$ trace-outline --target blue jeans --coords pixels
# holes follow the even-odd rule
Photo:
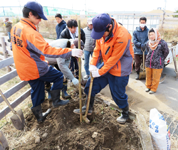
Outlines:
[[[125,94],[127,83],[128,85],[129,75],[127,76],[120,77],[111,75],[110,73],[106,73],[106,74],[97,78],[94,78],[93,83],[93,85],[91,95],[93,97],[98,93],[104,88],[105,88],[108,83],[111,93],[113,99],[118,106],[120,108],[124,108],[128,106],[128,100],[127,102],[128,97],[126,93]],[[85,87],[84,92],[88,95],[89,88],[90,82],[90,78],[89,78]]]
[[[28,81],[29,85],[30,83],[31,89],[31,97],[33,105],[33,107],[35,107],[39,105],[44,102],[45,96],[45,82],[53,82],[53,84],[51,88],[51,90],[55,90],[62,89],[63,87],[63,73],[55,69],[51,66],[50,65],[49,70],[46,74],[42,76],[37,79]]]
[[[11,39],[11,35],[10,32],[6,32],[8,33],[9,41]]]
[[[93,52],[88,51],[84,50],[84,55],[85,61],[84,62],[84,66],[86,73],[86,75],[90,75],[89,66],[89,62],[90,54],[92,57]]]

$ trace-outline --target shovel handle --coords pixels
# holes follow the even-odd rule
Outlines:
[[[88,113],[89,108],[91,95],[93,83],[93,79],[94,79],[92,75],[92,73],[90,73],[90,78],[91,76],[89,89],[88,96],[87,103],[86,107],[85,116],[86,118]]]
[[[11,110],[15,115],[17,115],[21,122],[22,122],[22,120],[18,113],[14,110],[7,99],[4,95],[0,89],[0,95],[1,95],[3,99]]]
[[[12,107],[9,102],[4,95],[0,89],[0,95],[1,95],[3,99],[11,110],[14,114],[18,114],[17,113]]]

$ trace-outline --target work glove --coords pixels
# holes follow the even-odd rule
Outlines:
[[[89,69],[90,72],[95,71],[98,69],[95,65],[91,65],[90,64]]]
[[[145,44],[141,44],[141,47],[144,52],[145,49]]]
[[[100,77],[99,70],[99,69],[92,71],[92,75],[94,79],[95,78]]]
[[[72,49],[72,55],[73,57],[77,57],[81,58],[83,54],[83,51],[80,49]]]
[[[75,78],[74,79],[73,77],[72,82],[77,89],[79,86],[79,80]]]

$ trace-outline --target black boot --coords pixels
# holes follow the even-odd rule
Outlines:
[[[90,102],[88,113],[88,115],[91,115],[92,113],[92,111],[94,103],[94,97],[91,97]],[[86,108],[88,98],[87,96],[85,103],[85,104],[82,108],[82,114],[85,114]],[[77,114],[80,114],[80,109],[74,109],[74,111],[73,112]]]
[[[42,113],[41,105],[39,105],[30,109],[32,110],[32,111],[36,118],[38,122],[39,123],[45,122],[44,121],[49,113],[51,112],[51,109],[49,109],[44,113]]]
[[[62,94],[62,98],[66,99],[70,99],[71,97],[72,96],[68,95],[66,91],[67,91],[67,85],[63,84]]]
[[[126,107],[121,110],[123,110],[121,116],[117,118],[117,121],[120,123],[125,123],[129,118],[129,106]]]
[[[53,107],[56,107],[65,105],[70,102],[68,101],[70,100],[61,100],[60,97],[60,90],[52,90],[51,92],[50,90],[51,96],[51,98],[53,102]]]
[[[136,71],[137,74],[135,79],[138,80],[139,80],[139,75],[140,71]]]

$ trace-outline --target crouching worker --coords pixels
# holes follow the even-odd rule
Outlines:
[[[127,30],[122,26],[118,24],[115,20],[111,18],[106,14],[101,14],[96,16],[96,17],[92,19],[93,29],[91,35],[93,39],[99,39],[96,42],[96,47],[95,47],[92,60],[91,59],[89,70],[94,78],[91,96],[89,109],[88,116],[92,113],[94,102],[95,95],[101,91],[108,84],[109,84],[112,96],[115,102],[123,111],[121,116],[116,119],[120,123],[125,123],[129,117],[128,110],[129,112],[128,100],[127,102],[128,97],[125,92],[126,87],[128,83],[129,77],[130,72],[131,74],[132,67],[132,63],[134,55],[133,49],[131,43],[131,36]],[[104,63],[104,65],[100,68],[96,67],[101,55]],[[85,87],[85,92],[87,96],[88,94],[90,81],[90,77]],[[82,108],[82,112],[85,113],[87,103],[88,99],[86,99],[85,104]],[[80,114],[80,109],[75,109],[73,113]]]
[[[53,82],[53,85],[51,89],[52,102],[54,107],[65,105],[69,102],[68,100],[64,101],[60,99],[60,91],[63,86],[63,74],[59,71],[55,69],[51,66],[48,66],[47,62],[45,62],[45,56],[57,58],[60,57],[64,58],[68,58],[72,56],[79,57],[83,54],[82,50],[76,49],[64,48],[66,49],[58,48],[53,48],[47,43],[39,32],[37,32],[36,27],[42,19],[47,21],[47,19],[44,15],[42,6],[39,3],[31,1],[26,4],[23,9],[23,17],[20,22],[13,26],[12,31],[11,29],[12,41],[13,53],[15,65],[19,76],[21,80],[28,81],[31,87],[31,97],[33,105],[31,109],[36,118],[39,123],[43,122],[48,114],[52,111],[49,109],[44,113],[42,113],[41,104],[44,100],[45,96],[44,87],[44,83],[45,81],[49,82]]]
[[[148,53],[146,59],[146,87],[147,87],[145,91],[148,92],[150,93],[148,94],[154,94],[157,90],[159,83],[162,71],[163,71],[164,63],[165,58],[166,58],[169,53],[169,51],[167,43],[162,39],[161,38],[159,32],[157,31],[158,30],[153,28],[151,29],[150,29],[148,34],[149,40],[146,46]]]

